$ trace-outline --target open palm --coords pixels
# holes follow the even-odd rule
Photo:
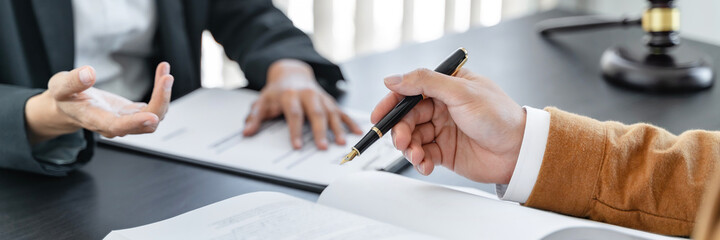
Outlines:
[[[78,68],[72,71],[55,74],[49,81],[47,90],[41,94],[28,100],[26,108],[27,121],[31,131],[30,142],[38,142],[53,138],[60,135],[74,132],[82,128],[97,132],[106,137],[111,137],[154,132],[167,111],[171,94],[171,89],[174,79],[170,73],[170,67],[168,63],[162,63],[157,66],[154,86],[151,99],[149,103],[134,102],[109,92],[91,87],[95,84],[95,72],[93,68],[88,66]]]

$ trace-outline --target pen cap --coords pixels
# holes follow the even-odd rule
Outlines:
[[[434,71],[447,75],[453,75],[463,64],[467,58],[467,52],[464,48],[460,48],[454,52],[441,63]]]

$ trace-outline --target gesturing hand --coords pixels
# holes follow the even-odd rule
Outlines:
[[[522,142],[525,125],[525,111],[491,81],[461,68],[455,78],[426,69],[420,69],[401,76],[393,76],[385,79],[386,86],[392,91],[376,106],[371,116],[371,122],[377,122],[405,96],[424,94],[429,99],[424,99],[409,112],[392,130],[393,141],[397,149],[403,151],[405,156],[421,174],[427,175],[433,171],[435,165],[442,165],[459,174],[475,181],[507,184],[512,175]]]
[[[262,90],[259,98],[252,106],[250,113],[247,118],[245,128],[243,132],[245,136],[253,135],[258,132],[262,121],[275,118],[283,114],[289,127],[291,144],[296,150],[302,146],[302,130],[305,117],[309,120],[317,149],[327,149],[328,145],[327,134],[328,127],[332,130],[336,143],[341,145],[345,144],[345,129],[343,125],[347,126],[352,133],[361,134],[362,132],[356,123],[347,115],[340,110],[333,98],[329,95],[317,84],[311,68],[306,63],[296,60],[277,60],[269,69],[266,86]]]
[[[91,87],[95,84],[95,72],[93,68],[88,66],[81,67],[68,72],[61,72],[56,74],[49,80],[48,89],[44,92],[29,99],[25,111],[29,137],[31,143],[35,143],[53,138],[63,134],[71,133],[83,128],[100,133],[106,137],[111,137],[154,132],[167,111],[170,99],[172,86],[174,79],[170,72],[170,65],[164,61],[156,68],[155,82],[150,102],[146,103],[134,102],[108,92]]]

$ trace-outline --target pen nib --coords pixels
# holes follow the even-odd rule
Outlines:
[[[343,159],[340,164],[341,165],[352,160],[358,155],[360,154],[358,152],[354,147],[351,152],[346,155]]]

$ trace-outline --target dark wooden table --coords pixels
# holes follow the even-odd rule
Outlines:
[[[432,42],[408,45],[389,52],[359,57],[342,65],[349,81],[349,94],[341,101],[344,106],[370,111],[378,100],[387,93],[382,82],[383,77],[421,67],[432,68],[456,48],[463,46],[470,52],[470,59],[465,66],[494,80],[520,104],[536,107],[554,106],[602,120],[616,120],[628,123],[649,122],[677,133],[690,129],[720,129],[720,88],[716,87],[701,93],[669,96],[638,93],[607,85],[599,75],[599,58],[603,50],[615,44],[639,44],[642,34],[640,29],[613,29],[561,34],[549,40],[540,38],[535,32],[534,24],[542,19],[572,15],[561,11],[552,11],[509,21],[493,27],[473,29],[465,33],[450,35]],[[0,239],[99,239],[114,229],[133,227],[165,219],[233,196],[256,191],[277,191],[313,201],[317,199],[317,194],[291,188],[236,174],[101,145],[88,165],[66,177],[49,177],[0,169]],[[421,176],[409,167],[400,174],[433,182],[474,187],[489,191],[494,190],[494,185],[470,182],[442,168],[428,177]],[[710,54],[715,60],[720,61],[720,47],[684,39],[682,44]]]

